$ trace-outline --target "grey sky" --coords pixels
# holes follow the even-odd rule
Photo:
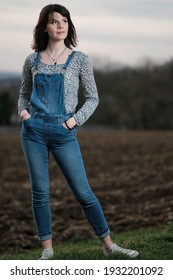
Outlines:
[[[58,3],[63,5],[70,11],[72,19],[76,27],[79,38],[78,49],[88,54],[93,58],[99,57],[103,59],[124,64],[134,65],[139,63],[146,58],[150,58],[156,62],[161,63],[173,58],[173,0],[118,0],[89,0],[85,1],[79,0],[63,0]],[[0,71],[12,71],[21,72],[24,59],[28,54],[32,52],[30,46],[32,39],[32,33],[37,21],[39,13],[43,6],[52,3],[56,3],[55,1],[48,1],[32,0],[28,1],[18,0],[6,0],[1,3],[0,20],[0,32],[1,36],[0,53]]]

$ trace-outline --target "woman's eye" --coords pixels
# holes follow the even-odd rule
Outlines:
[[[53,25],[59,25],[60,23],[60,22],[56,20],[52,20],[50,23]],[[67,19],[62,19],[64,20],[61,22],[66,23],[69,21]]]
[[[57,23],[54,19],[53,21],[52,19],[51,24],[57,24]]]

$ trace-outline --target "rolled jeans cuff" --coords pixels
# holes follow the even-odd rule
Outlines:
[[[109,235],[110,234],[110,230],[109,229],[107,230],[103,233],[98,235],[99,238],[102,239]]]
[[[39,240],[42,241],[44,241],[52,239],[52,234],[47,234],[49,235],[39,236]]]

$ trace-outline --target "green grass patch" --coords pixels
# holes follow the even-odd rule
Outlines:
[[[173,260],[173,223],[169,223],[163,230],[153,229],[141,229],[139,230],[120,233],[112,236],[112,239],[119,245],[125,248],[134,249],[139,251],[139,256],[135,259],[144,260]],[[115,259],[128,259],[128,257],[116,254],[108,257],[105,257],[102,252],[99,240],[97,239],[92,239],[82,240],[76,239],[76,240],[58,245],[54,246],[55,254],[54,259],[65,260],[92,260]],[[19,254],[5,254],[0,256],[0,260],[37,260],[39,257],[42,250],[38,249]]]
[[[173,151],[169,151],[162,154],[163,159],[164,158],[168,158],[173,157]]]

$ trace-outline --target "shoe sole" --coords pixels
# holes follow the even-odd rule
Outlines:
[[[105,256],[109,256],[114,254],[128,256],[126,257],[132,258],[136,258],[139,254],[136,250],[132,255],[128,255],[128,253],[126,254],[119,252],[110,252],[112,253],[103,252]]]
[[[131,258],[135,258],[140,254],[137,252],[133,252],[135,253],[130,256],[128,254],[125,256],[129,256]]]

